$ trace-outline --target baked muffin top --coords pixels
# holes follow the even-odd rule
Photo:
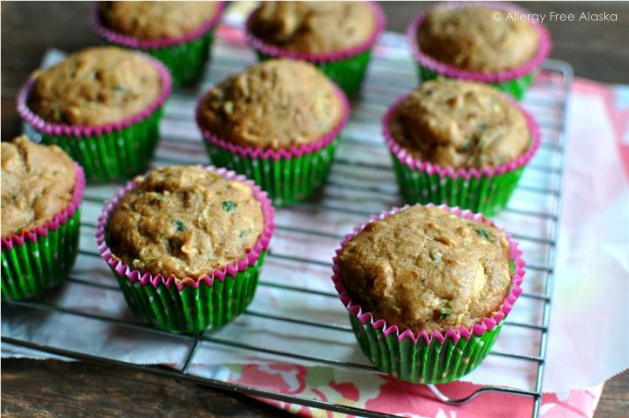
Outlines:
[[[162,90],[162,85],[157,69],[143,55],[117,47],[93,47],[74,53],[55,66],[35,74],[35,80],[28,99],[28,107],[47,122],[78,126],[79,125],[96,126],[120,121],[144,110],[157,99]]]
[[[2,166],[1,170],[2,220],[1,231],[3,237],[29,230],[35,227],[43,225],[68,206],[72,200],[76,179],[76,174],[72,159],[60,148],[55,145],[46,146],[34,143],[25,136],[21,136],[10,142],[2,142],[1,147]]]
[[[337,261],[341,280],[350,298],[377,319],[384,319],[388,325],[397,325],[401,330],[410,329],[417,333],[424,331],[429,333],[463,326],[468,328],[497,312],[508,294],[510,280],[510,267],[508,243],[503,233],[493,227],[459,217],[441,208],[415,206],[382,220],[369,223],[364,230],[352,238],[343,249]]]
[[[203,99],[199,112],[199,121],[202,126],[224,140],[245,146],[277,149],[314,142],[333,129],[341,120],[343,113],[342,101],[335,91],[333,83],[316,67],[306,62],[281,59],[264,61],[228,78],[210,89]]]
[[[257,37],[266,43],[289,51],[318,54],[335,52],[358,46],[366,42],[373,33],[376,26],[376,19],[372,10],[366,2],[343,2],[287,1],[285,2],[263,2],[251,23],[250,30]]]
[[[516,106],[508,100],[497,90],[489,86],[478,83],[457,80],[437,79],[425,83],[414,91],[395,108],[389,123],[389,129],[393,139],[414,157],[424,161],[429,161],[442,167],[465,168],[494,167],[515,159],[526,151],[531,138],[526,119]]]
[[[113,211],[108,227],[108,244],[113,255],[127,265],[144,273],[160,274],[165,277],[174,276],[177,282],[195,281],[246,256],[247,252],[256,244],[265,227],[260,201],[256,200],[250,187],[242,182],[225,179],[218,174],[197,166],[171,166],[153,170],[145,177],[137,177],[138,187],[124,196]]]
[[[218,6],[216,2],[156,1],[100,1],[99,6],[99,15],[103,24],[112,30],[125,35],[141,39],[159,39],[180,37],[194,31],[199,28],[216,14]]]
[[[502,11],[503,17],[496,21],[492,15],[500,10],[486,6],[468,5],[461,7],[438,7],[431,11],[418,30],[417,39],[420,48],[424,53],[440,62],[464,70],[483,73],[491,73],[513,69],[526,63],[534,57],[538,49],[539,39],[537,31],[528,21],[507,18],[507,12]]]

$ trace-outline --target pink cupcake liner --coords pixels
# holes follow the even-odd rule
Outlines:
[[[285,58],[297,60],[303,60],[314,63],[322,63],[336,61],[344,59],[358,55],[370,49],[376,42],[380,34],[384,29],[386,23],[386,19],[382,10],[378,4],[374,2],[367,2],[372,9],[375,20],[375,27],[373,33],[364,43],[341,51],[326,53],[315,54],[311,53],[289,51],[272,45],[265,42],[254,35],[249,29],[259,9],[254,10],[248,17],[245,25],[247,41],[253,48],[260,51],[266,55],[272,56],[278,58]]]
[[[138,187],[137,181],[130,181],[110,200],[105,202],[102,212],[97,221],[97,229],[95,235],[100,255],[107,263],[113,269],[119,274],[126,277],[133,283],[139,282],[143,285],[152,285],[155,289],[162,283],[168,288],[172,285],[176,286],[178,290],[182,290],[184,286],[190,286],[196,289],[202,283],[212,287],[215,279],[223,282],[228,275],[234,277],[240,272],[244,271],[249,267],[255,265],[263,251],[267,250],[275,228],[274,219],[274,209],[266,194],[252,181],[243,176],[222,168],[210,166],[204,168],[209,171],[216,172],[225,179],[238,181],[247,185],[251,188],[254,197],[261,205],[265,227],[255,246],[248,251],[245,257],[221,268],[217,268],[211,273],[192,283],[186,282],[176,284],[176,277],[172,276],[166,277],[160,274],[143,273],[127,265],[113,255],[105,240],[106,230],[111,216],[117,204],[126,194]]]
[[[101,22],[99,14],[99,2],[95,2],[92,12],[91,19],[92,24],[98,34],[109,42],[135,49],[156,49],[168,47],[186,43],[201,37],[211,29],[219,22],[225,7],[225,1],[218,2],[215,14],[198,28],[179,37],[154,39],[141,39],[119,33],[108,28]]]
[[[431,175],[438,174],[441,178],[448,177],[455,179],[463,177],[467,180],[473,177],[478,178],[485,176],[489,178],[509,172],[513,171],[525,165],[530,161],[537,151],[541,141],[541,137],[539,127],[530,113],[525,110],[514,100],[504,94],[504,96],[509,102],[516,106],[525,118],[531,138],[531,142],[525,153],[515,159],[495,167],[469,168],[461,168],[455,169],[451,167],[442,167],[438,165],[427,161],[423,161],[413,156],[398,143],[393,137],[390,131],[389,126],[395,110],[408,96],[408,94],[398,99],[386,112],[382,122],[383,128],[383,135],[387,146],[391,153],[395,155],[397,159],[411,169],[416,170],[424,171]]]
[[[11,249],[15,246],[22,245],[28,240],[34,243],[41,236],[47,236],[49,231],[56,231],[59,227],[67,222],[68,218],[74,216],[75,212],[79,207],[82,200],[85,187],[85,178],[83,168],[76,163],[73,163],[76,177],[72,198],[66,207],[44,223],[44,224],[16,234],[12,233],[7,237],[1,237],[0,242],[0,247],[2,250],[7,249]]]
[[[419,28],[433,9],[441,7],[456,8],[471,4],[463,2],[451,2],[453,3],[441,4],[433,7],[421,14],[410,23],[407,32],[407,36],[411,51],[411,53],[415,60],[425,67],[435,72],[451,78],[455,78],[486,83],[500,83],[519,78],[531,72],[540,66],[550,53],[551,47],[551,42],[548,30],[542,25],[538,23],[530,22],[538,33],[539,45],[537,53],[531,60],[523,65],[510,70],[490,74],[468,71],[457,68],[438,61],[427,55],[421,50],[417,41],[417,32]],[[497,2],[488,2],[481,5],[492,6],[499,10],[518,12],[527,15],[531,13],[514,5]]]
[[[471,328],[461,326],[457,329],[449,328],[445,332],[437,331],[430,333],[423,331],[416,333],[408,329],[401,330],[396,324],[388,325],[385,320],[376,318],[372,313],[364,310],[357,303],[353,302],[343,286],[337,265],[337,261],[343,249],[352,238],[363,230],[368,223],[378,220],[383,220],[412,206],[406,205],[401,208],[396,208],[371,217],[369,221],[363,223],[355,228],[352,233],[348,234],[337,251],[334,260],[332,280],[343,304],[351,315],[355,316],[363,324],[370,323],[374,329],[381,329],[385,337],[392,334],[397,335],[398,341],[401,342],[406,339],[411,339],[415,345],[422,339],[428,346],[434,338],[442,345],[446,339],[450,339],[456,344],[462,338],[468,341],[472,335],[480,336],[496,327],[507,315],[522,292],[521,285],[524,275],[525,262],[521,257],[522,253],[510,235],[501,228],[499,228],[505,235],[509,245],[509,258],[514,261],[514,272],[511,281],[511,288],[507,297],[499,309],[490,316],[486,318]],[[453,214],[479,223],[496,227],[493,222],[481,214],[475,214],[468,210],[462,210],[457,207],[451,208],[446,205],[437,206],[429,203],[426,207],[437,207],[447,210]]]
[[[250,146],[245,146],[233,143],[214,135],[210,130],[206,128],[202,120],[201,113],[201,109],[206,95],[201,97],[197,103],[196,112],[196,116],[197,124],[200,129],[205,140],[210,144],[219,148],[244,157],[253,158],[260,158],[266,160],[271,159],[277,161],[283,158],[287,160],[316,152],[322,149],[331,143],[340,133],[345,126],[349,118],[350,112],[350,106],[347,98],[340,88],[334,85],[333,88],[342,105],[342,113],[341,118],[336,126],[329,132],[316,141],[306,144],[294,145],[288,148],[284,148],[277,150],[270,148],[266,149]]]
[[[134,52],[142,55],[144,59],[148,60],[156,69],[162,86],[162,90],[154,102],[138,113],[119,121],[96,126],[80,125],[75,126],[64,124],[46,122],[43,118],[36,114],[29,108],[27,103],[35,80],[31,75],[19,91],[17,99],[17,111],[21,118],[31,125],[38,131],[51,136],[67,136],[79,138],[109,134],[115,131],[119,131],[150,117],[154,112],[162,106],[170,95],[172,86],[172,79],[166,67],[159,61],[141,52]]]

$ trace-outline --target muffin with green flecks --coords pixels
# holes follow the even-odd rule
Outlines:
[[[528,12],[515,6],[497,3],[485,4],[464,3],[448,4],[439,5],[422,14],[411,23],[408,30],[408,37],[413,57],[416,60],[421,83],[439,76],[486,83],[508,93],[520,101],[532,82],[542,63],[550,53],[550,38],[548,32],[541,24],[528,19],[518,19],[511,16],[527,16]]]
[[[170,71],[175,85],[184,85],[197,81],[203,73],[206,65],[210,60],[215,30],[220,20],[224,7],[224,2],[201,1],[197,2],[175,1],[102,1],[97,3],[93,22],[98,34],[112,44],[144,52],[160,60]]]
[[[128,178],[145,170],[149,164],[159,139],[159,122],[162,116],[162,108],[171,90],[171,80],[167,70],[160,62],[146,55],[115,47],[93,47],[72,54],[52,67],[33,73],[18,95],[18,113],[27,123],[32,137],[42,143],[58,145],[83,167],[88,181],[97,182]]]
[[[492,87],[479,83],[450,79],[438,79],[427,82],[400,99],[389,108],[383,120],[383,133],[392,158],[401,193],[407,203],[423,203],[448,204],[492,216],[501,211],[507,204],[525,167],[535,153],[539,145],[539,131],[532,117],[511,99]]]
[[[349,313],[350,321],[363,352],[378,369],[400,379],[415,383],[430,384],[451,382],[472,371],[489,353],[507,315],[521,292],[520,286],[524,272],[519,250],[510,237],[497,228],[485,217],[455,208],[416,205],[388,211],[357,227],[343,242],[334,260],[333,281]]]
[[[231,169],[252,179],[266,191],[276,205],[286,205],[304,200],[321,189],[327,179],[334,157],[336,145],[349,116],[349,105],[343,92],[313,65],[302,61],[281,59],[264,61],[229,77],[209,89],[200,99],[197,106],[197,123],[205,140],[206,149],[213,164]]]
[[[266,195],[252,182],[227,170],[192,166],[172,166],[153,170],[131,182],[106,204],[98,223],[96,236],[101,254],[111,268],[132,310],[145,321],[156,327],[172,331],[195,332],[220,328],[244,311],[254,297],[258,279],[273,230],[273,209]]]
[[[376,3],[360,1],[350,2],[285,1],[287,2],[263,2],[248,18],[246,27],[249,44],[256,52],[259,59],[282,58],[304,60],[317,66],[349,96],[353,96],[359,90],[366,73],[373,48],[385,25],[384,15]]]
[[[77,255],[80,223],[80,205],[85,184],[83,170],[65,152],[55,145],[38,145],[22,135],[10,142],[2,142],[2,239],[2,300],[22,300],[36,297],[62,282],[72,268]]]

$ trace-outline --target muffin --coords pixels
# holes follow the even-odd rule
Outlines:
[[[440,5],[419,16],[409,25],[408,35],[412,53],[418,65],[420,83],[441,76],[491,84],[501,90],[511,94],[517,99],[521,99],[531,83],[538,68],[551,51],[548,32],[542,25],[523,19],[508,18],[510,13],[528,14],[528,12],[509,5],[494,4],[487,5],[465,4]]]
[[[224,2],[218,2],[134,1],[102,1],[97,4],[93,21],[97,33],[110,43],[125,47],[142,51],[160,60],[170,71],[175,85],[189,84],[199,79],[210,57],[215,28],[220,20],[224,7]]]
[[[480,83],[440,78],[423,84],[389,108],[383,120],[383,134],[392,158],[402,196],[409,203],[442,203],[494,216],[505,207],[519,180],[525,166],[534,155],[539,145],[539,131],[533,119],[510,99],[494,88]]]
[[[385,25],[384,15],[376,3],[362,2],[311,2],[290,1],[286,2],[263,2],[248,18],[246,28],[249,43],[261,60],[271,58],[287,58],[307,61],[317,66],[349,96],[354,95],[359,89],[366,72],[372,49]]]
[[[2,300],[23,300],[38,296],[64,280],[74,264],[78,251],[80,219],[80,206],[85,184],[83,170],[56,145],[45,146],[31,142],[24,135],[9,142],[1,142],[2,165],[1,174],[2,214],[1,237],[2,255]]]
[[[510,238],[481,215],[446,207],[425,207],[417,205],[387,212],[358,227],[341,245],[334,260],[333,280],[343,303],[349,311],[350,320],[363,352],[377,368],[395,377],[415,383],[430,384],[451,382],[472,371],[489,353],[505,318],[521,291],[520,286],[524,272],[520,252]]]
[[[337,139],[348,118],[348,104],[344,94],[315,67],[307,62],[281,59],[264,61],[226,79],[208,90],[200,100],[197,107],[197,122],[205,140],[206,148],[213,164],[231,169],[252,179],[266,191],[276,205],[284,205],[300,201],[315,193],[326,181],[334,156]]]
[[[34,130],[33,135],[43,143],[58,145],[84,167],[88,181],[105,181],[129,177],[145,170],[150,162],[159,138],[159,122],[162,116],[162,107],[170,92],[170,76],[161,63],[145,55],[115,47],[94,47],[74,53],[55,66],[34,73],[28,80],[18,95],[18,113]]]
[[[220,328],[244,311],[253,298],[261,269],[274,227],[272,206],[264,193],[250,181],[227,170],[192,166],[171,166],[153,170],[131,182],[106,204],[98,221],[96,237],[100,253],[111,268],[132,310],[146,322],[158,328],[170,331],[195,332]]]

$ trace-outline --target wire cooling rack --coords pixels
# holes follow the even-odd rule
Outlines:
[[[386,108],[397,98],[416,86],[416,74],[400,36],[385,34],[371,64],[361,97],[352,103],[352,115],[339,147],[330,179],[323,192],[307,202],[277,211],[277,227],[255,300],[245,313],[219,333],[199,335],[182,335],[157,330],[140,323],[132,314],[105,307],[124,305],[123,297],[104,262],[100,260],[93,237],[95,222],[104,201],[112,196],[122,183],[88,187],[83,205],[80,255],[65,284],[38,301],[4,303],[2,310],[2,350],[120,365],[245,394],[354,415],[370,417],[387,417],[391,415],[301,396],[288,395],[265,388],[233,383],[220,376],[208,378],[191,372],[193,364],[201,363],[208,350],[229,351],[234,362],[269,361],[330,367],[365,373],[378,373],[361,355],[333,357],[321,345],[307,346],[307,335],[317,335],[320,340],[342,340],[356,346],[347,318],[339,301],[337,311],[330,314],[327,321],[311,318],[318,300],[338,299],[329,279],[332,255],[345,233],[371,215],[401,204],[389,158],[380,133],[380,120]],[[573,77],[571,67],[563,62],[548,60],[523,104],[541,125],[542,147],[526,171],[507,209],[495,219],[521,244],[527,263],[524,292],[505,324],[494,349],[476,373],[488,383],[464,399],[451,399],[431,385],[434,395],[444,402],[456,404],[470,401],[485,391],[530,397],[532,416],[537,417],[540,411],[554,276],[555,256],[561,199],[567,103]],[[254,55],[241,43],[227,43],[218,38],[211,67],[202,84],[196,89],[175,91],[167,106],[161,127],[162,137],[154,162],[155,166],[186,163],[207,164],[200,136],[194,124],[193,113],[196,98],[212,84],[254,62]],[[140,338],[155,341],[171,354],[177,352],[178,360],[167,367],[134,364],[125,355]],[[257,325],[267,326],[277,329],[299,327],[301,333],[251,341],[241,332]],[[287,311],[258,303],[267,293],[278,299],[298,301]],[[320,279],[305,286],[296,272],[308,272]],[[483,378],[483,367],[489,370],[509,370],[505,377],[495,373]],[[84,333],[90,344],[75,344],[76,333]],[[311,248],[326,248],[321,255]],[[482,396],[473,402],[483,402]]]

